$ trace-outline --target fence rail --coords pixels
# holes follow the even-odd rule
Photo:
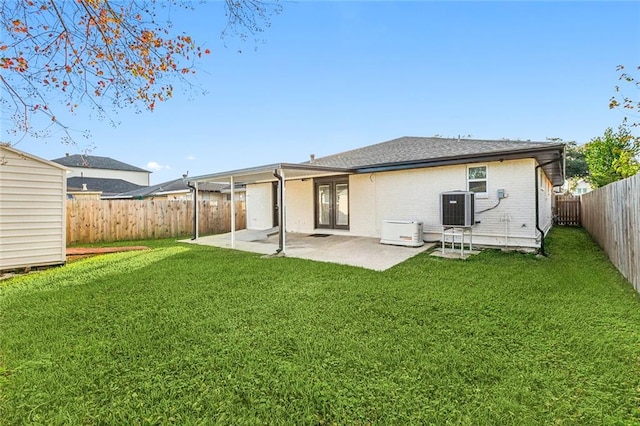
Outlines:
[[[640,173],[632,177],[613,183],[583,195],[581,204],[582,224],[596,242],[605,250],[612,262],[617,268],[633,285],[636,290],[640,292]]]
[[[555,220],[558,225],[581,226],[580,211],[580,196],[566,195],[557,195],[555,199]]]
[[[125,240],[148,239],[178,237],[191,235],[193,231],[193,201],[184,200],[79,200],[67,200],[66,230],[67,244],[121,241]],[[222,233],[231,231],[231,203],[227,201],[209,202],[203,201],[198,204],[199,231],[201,235]],[[242,229],[246,227],[245,202],[240,200],[236,205],[236,229]]]

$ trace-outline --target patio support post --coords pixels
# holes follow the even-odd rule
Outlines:
[[[196,180],[194,183],[194,199],[193,197],[194,203],[194,240],[198,241],[199,235],[199,216],[198,193],[198,183]]]
[[[235,216],[235,188],[234,177],[232,176],[230,177],[231,197],[231,247],[235,249],[235,229],[236,225]]]
[[[197,241],[199,235],[198,224],[198,185],[197,181],[193,181],[193,186],[191,182],[186,182],[188,187],[193,190],[193,237],[190,239],[193,241]]]
[[[285,240],[286,230],[286,213],[285,190],[285,173],[284,169],[280,169],[279,174],[281,175],[280,188],[280,216],[280,229],[282,245],[282,254],[285,255],[286,253],[286,244]]]
[[[278,189],[277,194],[278,202],[279,210],[278,208],[279,220],[278,232],[279,242],[279,246],[275,254],[280,254],[285,255],[285,216],[286,218],[285,209],[285,180],[284,171],[281,167],[280,169],[275,169],[273,173],[274,177],[276,177],[278,181]]]

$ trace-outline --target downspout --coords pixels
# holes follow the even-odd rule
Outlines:
[[[190,240],[197,240],[198,236],[198,207],[197,196],[198,192],[197,187],[197,183],[196,181],[192,187],[191,182],[187,182],[187,186],[193,190],[193,201],[194,205],[193,222],[193,236]]]
[[[284,237],[283,233],[284,225],[282,216],[283,206],[282,194],[282,190],[284,183],[284,179],[282,175],[278,173],[277,169],[273,171],[273,176],[278,179],[278,195],[280,199],[278,212],[280,216],[279,221],[279,246],[275,253],[280,254],[284,249]]]
[[[544,238],[545,236],[543,231],[540,227],[539,220],[539,192],[538,173],[539,175],[538,169],[543,165],[539,165],[535,167],[535,225],[536,229],[540,234],[541,238],[540,245],[540,253],[544,256],[546,256],[544,245]]]
[[[539,217],[539,188],[538,169],[553,163],[560,161],[564,156],[560,156],[562,157],[539,165],[535,167],[535,225],[536,229],[540,234],[541,238],[540,245],[540,254],[546,256],[544,241],[545,236],[544,231],[540,228]]]

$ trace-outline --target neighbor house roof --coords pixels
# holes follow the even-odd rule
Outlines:
[[[174,180],[146,187],[143,187],[114,195],[112,198],[142,198],[157,195],[175,192],[190,191],[191,189],[183,179],[179,178]],[[229,185],[205,182],[198,185],[198,191],[211,192],[221,192],[229,189]],[[236,190],[245,188],[236,184]]]
[[[125,171],[131,171],[151,173],[150,171],[107,157],[83,155],[75,154],[77,155],[68,155],[51,161],[69,167],[86,168],[101,169]]]
[[[67,179],[67,187],[69,191],[75,190],[78,191],[82,190],[85,183],[88,191],[101,191],[104,197],[106,195],[113,195],[141,188],[147,188],[121,179],[98,178],[82,177],[72,177]]]

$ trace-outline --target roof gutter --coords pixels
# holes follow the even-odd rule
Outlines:
[[[535,148],[531,148],[524,150],[497,151],[492,153],[460,155],[448,157],[443,157],[432,160],[423,160],[413,161],[384,163],[356,168],[356,172],[361,173],[365,173],[426,167],[430,167],[448,165],[454,165],[468,163],[472,160],[476,162],[496,161],[514,159],[528,158],[530,154],[535,154],[548,151],[552,151],[560,147],[557,145]],[[547,165],[552,163],[544,163]]]

